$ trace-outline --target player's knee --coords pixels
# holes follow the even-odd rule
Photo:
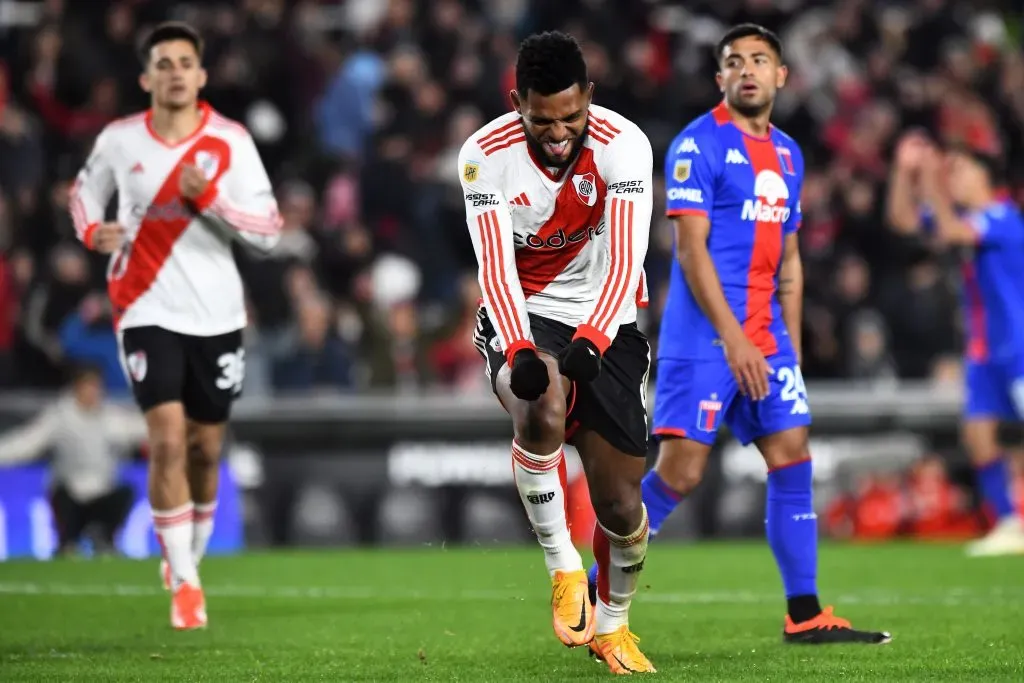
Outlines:
[[[176,434],[172,430],[153,432],[149,438],[150,461],[153,465],[158,467],[173,466],[181,464],[185,461],[187,450],[187,444],[184,434]]]
[[[701,483],[706,467],[708,452],[708,448],[700,444],[681,439],[663,440],[655,467],[660,478],[673,490],[681,494],[689,494]]]
[[[977,466],[983,466],[996,460],[1000,457],[1000,449],[998,442],[980,441],[968,441],[964,443],[964,448],[972,465]]]
[[[187,438],[187,426],[183,406],[177,402],[169,402],[153,407],[146,411],[145,416],[148,433],[148,444],[151,463],[157,466],[167,462],[179,464],[185,459],[188,445]]]
[[[194,443],[189,446],[187,457],[191,467],[205,467],[210,468],[216,466],[219,460],[219,449],[213,449],[207,444]]]
[[[984,465],[997,459],[1000,455],[1000,448],[997,425],[988,421],[968,421],[964,427],[961,436],[961,440],[970,460],[975,466]]]
[[[554,450],[564,441],[565,421],[564,400],[560,400],[549,393],[544,395],[537,401],[529,403],[515,422],[515,431],[517,440],[525,447],[539,453]]]
[[[192,467],[216,467],[219,461],[223,443],[222,432],[219,428],[194,427],[190,429],[188,444],[188,461]]]
[[[811,459],[808,441],[808,431],[804,428],[792,429],[765,437],[757,441],[757,445],[764,459],[767,466],[770,470],[789,466],[799,462]]]
[[[704,467],[695,467],[689,464],[686,464],[680,467],[668,468],[667,472],[660,468],[658,470],[659,475],[672,490],[683,495],[687,495],[697,488],[703,479]]]
[[[593,501],[596,516],[601,525],[613,533],[625,536],[634,532],[641,522],[643,514],[642,496],[639,487],[632,487],[620,486],[610,491],[599,494]]]

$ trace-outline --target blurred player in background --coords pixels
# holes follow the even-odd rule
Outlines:
[[[134,494],[130,486],[120,480],[120,463],[130,449],[137,447],[146,437],[145,423],[136,411],[104,401],[103,376],[99,368],[82,364],[74,369],[69,390],[27,424],[0,436],[0,467],[31,461],[50,453],[49,479],[51,500],[58,537],[58,554],[67,555],[75,552],[85,530],[92,525],[98,526],[99,537],[94,539],[97,553],[113,553],[115,533],[124,523],[134,503]]]
[[[962,300],[966,333],[965,356],[965,403],[961,436],[977,475],[977,479],[983,498],[998,518],[990,534],[968,545],[968,554],[980,556],[1024,553],[1024,521],[1013,506],[1007,459],[999,442],[999,423],[1024,421],[1024,220],[1018,207],[997,192],[1004,172],[998,155],[968,147],[952,148],[944,155],[921,133],[910,132],[900,141],[890,185],[888,209],[890,223],[901,232],[923,231],[933,234],[940,246],[968,249],[962,264]]]
[[[242,284],[230,250],[234,240],[266,250],[279,240],[280,219],[271,186],[251,136],[241,125],[225,118],[197,99],[207,75],[201,64],[204,43],[189,25],[171,22],[160,25],[143,41],[141,87],[152,96],[150,110],[112,123],[102,131],[75,184],[69,208],[79,237],[88,248],[111,255],[108,282],[123,365],[148,426],[150,450],[149,494],[155,530],[166,558],[161,573],[172,595],[171,622],[176,630],[204,627],[208,618],[197,569],[212,532],[218,481],[218,464],[231,405],[241,390],[244,373],[242,330],[246,324]],[[106,222],[105,209],[115,189],[119,197],[116,221]]]
[[[797,232],[801,218],[799,200],[805,164],[795,141],[769,123],[776,91],[784,85],[787,74],[778,37],[763,27],[745,23],[730,30],[717,45],[718,83],[725,101],[687,126],[672,143],[666,160],[667,214],[675,220],[678,261],[673,267],[661,328],[653,431],[660,437],[659,459],[642,484],[653,535],[685,494],[699,484],[720,425],[724,422],[742,444],[756,443],[768,467],[766,533],[783,580],[788,610],[784,623],[784,641],[801,643],[888,642],[889,634],[859,631],[819,604],[817,584],[817,523],[812,501],[812,465],[808,447],[809,407],[800,368],[800,340],[803,282]]]
[[[586,645],[616,673],[655,671],[628,627],[628,611],[645,559],[649,524],[639,491],[648,443],[644,387],[649,367],[649,345],[635,323],[637,307],[647,301],[642,267],[648,245],[652,200],[652,151],[648,139],[636,125],[611,111],[591,104],[593,87],[578,43],[560,32],[528,37],[520,46],[516,67],[516,90],[510,93],[515,109],[474,133],[462,148],[458,164],[465,196],[468,225],[479,263],[479,280],[484,299],[475,336],[497,397],[512,418],[515,437],[512,448],[516,485],[544,553],[552,584],[553,627],[558,638],[567,646]],[[583,462],[598,522],[592,539],[598,562],[596,608],[588,598],[586,573],[566,526],[563,443],[575,445]]]

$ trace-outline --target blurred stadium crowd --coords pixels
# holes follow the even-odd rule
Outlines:
[[[247,358],[247,394],[381,388],[407,392],[438,385],[466,392],[487,391],[482,367],[471,341],[477,295],[474,256],[466,233],[455,159],[461,143],[480,125],[507,110],[517,42],[533,30],[562,28],[583,42],[599,102],[635,120],[647,131],[659,158],[680,126],[717,102],[712,47],[728,24],[752,20],[780,32],[791,77],[779,100],[774,122],[799,140],[808,161],[801,236],[807,276],[805,376],[883,381],[912,377],[956,382],[958,371],[957,263],[887,230],[882,218],[889,155],[902,128],[921,126],[937,138],[999,149],[1010,159],[1024,159],[1024,61],[1021,6],[1011,0],[634,0],[254,0],[177,2],[166,0],[0,1],[0,386],[55,387],[68,360],[88,359],[104,365],[110,390],[124,391],[104,291],[104,260],[78,246],[66,210],[68,188],[95,135],[109,120],[146,107],[134,45],[141,29],[165,18],[184,19],[197,25],[207,38],[208,99],[217,110],[248,125],[274,179],[285,222],[283,240],[268,258],[237,254],[250,293],[252,317]],[[654,336],[672,254],[670,230],[658,207],[647,268],[654,302],[641,324]],[[1010,190],[1024,201],[1024,166],[1017,164]]]

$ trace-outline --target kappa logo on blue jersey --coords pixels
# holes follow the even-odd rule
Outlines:
[[[776,147],[781,167],[785,175],[796,175],[795,168],[793,161],[791,152],[788,148],[782,147]]]
[[[691,153],[700,154],[700,151],[693,137],[688,137],[683,139],[676,149],[677,154]]]
[[[748,160],[745,157],[738,149],[730,148],[727,152],[725,162],[728,164],[749,164]]]

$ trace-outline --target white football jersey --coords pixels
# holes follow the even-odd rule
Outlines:
[[[646,306],[647,294],[643,265],[648,245],[653,201],[652,175],[653,155],[649,139],[634,123],[607,109],[592,104],[589,110],[589,133],[573,166],[560,172],[543,166],[529,150],[520,117],[515,111],[498,118],[471,136],[460,150],[459,165],[469,228],[479,264],[479,281],[487,313],[507,355],[533,343],[527,312],[577,327],[577,335],[590,339],[603,352],[613,341],[620,325],[636,321],[637,306]]]
[[[152,128],[150,111],[112,122],[99,135],[87,163],[80,172],[71,192],[70,211],[79,239],[91,247],[93,231],[104,221],[105,209],[115,189],[118,194],[117,220],[127,231],[123,248],[111,255],[107,276],[116,327],[120,330],[132,327],[153,326],[188,335],[214,336],[243,328],[247,325],[242,282],[231,252],[231,240],[238,239],[267,251],[279,240],[281,221],[271,185],[252,138],[242,125],[227,119],[202,103],[202,122],[193,135],[173,145],[161,140]],[[181,197],[179,189],[180,168],[191,163],[203,171],[210,184],[204,195],[189,203]]]

